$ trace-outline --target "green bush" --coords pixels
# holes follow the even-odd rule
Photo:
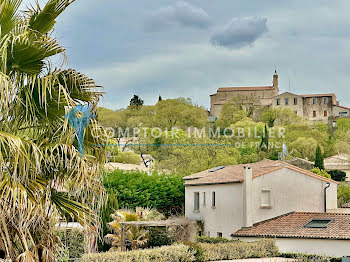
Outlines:
[[[187,246],[182,244],[178,244],[171,246],[166,246],[154,249],[137,250],[133,251],[119,252],[111,252],[92,254],[87,254],[82,257],[82,262],[131,262],[140,261],[147,262],[151,261],[160,262],[193,262],[195,259],[194,255],[194,251]]]
[[[178,262],[198,262],[224,260],[271,257],[279,255],[278,249],[273,240],[262,240],[254,242],[244,242],[238,241],[223,243],[212,244],[206,243],[194,243],[176,244],[172,246],[166,246],[155,249],[149,249],[124,252],[111,252],[86,255],[83,256],[82,261],[102,262],[137,261]]]
[[[330,174],[330,175],[333,180],[341,182],[341,181],[345,181],[346,177],[346,172],[339,170],[327,170],[327,173]]]
[[[204,261],[228,260],[252,258],[273,257],[279,254],[278,248],[273,240],[262,240],[254,242],[243,242],[239,241],[224,243],[213,244],[203,243],[198,243],[199,247],[203,250],[203,257]]]
[[[349,186],[344,183],[340,183],[338,186],[337,195],[338,193],[338,206],[340,207],[344,204],[350,202],[350,186]]]
[[[342,260],[339,258],[334,258],[323,256],[318,255],[314,255],[299,253],[283,253],[279,255],[282,257],[296,259],[297,261],[304,262],[304,261],[307,262],[339,262]]]
[[[151,227],[149,228],[148,229],[149,233],[148,247],[156,247],[170,245],[174,243],[175,241],[168,233],[166,228],[164,227]]]
[[[197,238],[197,242],[202,243],[209,243],[211,244],[224,243],[236,241],[237,240],[229,240],[225,238],[219,237],[214,237],[202,236],[198,236]]]
[[[132,164],[139,165],[141,162],[141,157],[138,155],[132,152],[117,152],[119,153],[115,156],[111,158],[111,161],[119,163]]]
[[[329,179],[331,179],[331,177],[325,170],[317,168],[314,168],[310,170],[312,172],[321,176],[325,177]]]
[[[113,172],[109,173],[105,176],[104,184],[108,192],[114,191],[117,195],[119,208],[125,208],[134,210],[138,207],[147,207],[156,209],[167,216],[171,214],[178,214],[182,212],[184,204],[184,189],[182,177],[178,175],[171,175],[161,174],[154,172],[149,174],[149,173],[138,171],[130,171],[114,170]]]
[[[64,246],[64,252],[63,250],[64,257],[59,260],[64,261],[68,259],[77,259],[81,257],[85,252],[86,243],[84,237],[84,232],[83,230],[73,229],[68,229],[66,230],[59,230],[55,233],[61,240]]]

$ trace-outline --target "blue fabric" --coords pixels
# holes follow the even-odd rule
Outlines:
[[[66,114],[64,118],[68,119],[69,124],[75,129],[75,132],[78,143],[78,150],[80,157],[84,157],[84,138],[85,128],[89,125],[90,121],[94,116],[91,112],[91,108],[90,105],[83,105],[79,104]],[[81,118],[78,118],[77,115],[78,112],[80,112]]]

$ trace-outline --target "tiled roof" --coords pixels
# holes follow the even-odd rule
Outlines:
[[[220,88],[217,90],[218,92],[231,91],[251,91],[268,90],[272,90],[273,88],[273,86],[256,86],[254,87],[224,87]]]
[[[285,215],[281,216],[255,224],[249,228],[243,228],[232,234],[235,237],[262,237],[285,238],[302,238],[325,239],[350,239],[350,214],[326,213],[298,212],[293,212]],[[326,228],[309,228],[303,227],[313,219],[330,219],[333,221],[328,224]]]
[[[350,202],[344,204],[343,203],[342,208],[350,208]]]
[[[287,168],[298,172],[315,178],[323,181],[328,182],[339,183],[332,180],[318,175],[311,172],[303,169],[281,161],[267,160],[263,160],[255,163],[235,165],[227,166],[214,172],[210,172],[210,170],[206,170],[201,172],[184,177],[185,182],[185,186],[190,185],[199,185],[216,184],[235,183],[239,183],[244,182],[244,167],[249,165],[252,169],[254,179],[255,178],[261,176],[283,168]]]
[[[339,107],[345,109],[350,110],[350,108],[348,107],[343,106],[339,105],[336,105],[334,106]]]

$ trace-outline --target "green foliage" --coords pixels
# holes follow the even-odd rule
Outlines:
[[[128,171],[116,170],[107,174],[106,174],[104,182],[106,188],[108,192],[114,191],[117,195],[119,206],[122,208],[129,208],[134,210],[138,207],[148,207],[156,209],[167,215],[169,215],[175,212],[181,212],[184,204],[184,189],[182,177],[178,175],[173,175],[159,174],[155,172],[149,174],[145,172],[135,171]]]
[[[87,254],[82,257],[82,262],[101,262],[138,261],[171,262],[200,262],[209,261],[228,260],[254,258],[276,257],[279,253],[278,249],[273,240],[261,240],[254,242],[243,242],[239,241],[213,244],[205,243],[193,243],[177,244],[170,246],[166,246],[155,249],[149,249],[126,252],[111,252],[95,254]]]
[[[348,203],[350,202],[350,186],[344,183],[340,183],[338,186],[337,195],[338,193],[338,205],[340,208],[343,204]]]
[[[124,152],[119,151],[117,155],[112,158],[111,157],[111,161],[119,163],[132,164],[139,165],[141,162],[141,157],[133,152],[130,151]]]
[[[324,170],[324,159],[323,155],[321,151],[321,148],[318,144],[316,148],[315,158],[315,162],[314,167],[320,169],[320,170]]]
[[[341,170],[327,170],[327,173],[330,174],[331,178],[336,181],[343,182],[341,181],[345,181],[346,177],[346,172],[345,172]]]
[[[174,243],[175,239],[169,235],[166,228],[164,227],[151,227],[148,229],[149,233],[148,247],[157,247],[161,246],[170,245]]]
[[[277,256],[279,253],[278,249],[273,240],[262,240],[254,242],[240,242],[240,241],[224,243],[211,244],[205,243],[198,243],[199,247],[203,250],[203,255],[204,261],[234,260],[235,259],[260,258]]]
[[[198,236],[197,238],[197,242],[202,243],[206,243],[213,244],[222,243],[233,242],[237,240],[230,240],[225,238],[219,237],[214,237],[202,236]]]
[[[130,262],[139,261],[148,262],[152,261],[157,262],[191,262],[195,261],[194,252],[188,246],[181,244],[176,244],[171,246],[166,246],[155,249],[150,249],[138,250],[127,252],[111,252],[92,254],[87,254],[82,257],[82,262]]]
[[[144,102],[138,95],[134,95],[132,99],[130,101],[130,106],[138,108],[142,106],[143,106]]]
[[[330,173],[329,175],[324,169],[314,168],[310,170],[312,172],[321,176],[331,179]]]
[[[289,144],[289,151],[295,156],[302,158],[307,158],[311,160],[315,158],[315,150],[317,146],[317,141],[313,138],[302,137],[298,137],[295,141]]]
[[[65,230],[60,230],[56,232],[56,234],[60,239],[62,242],[64,246],[64,250],[63,254],[65,255],[65,258],[61,258],[62,261],[70,259],[77,259],[81,257],[85,252],[86,243],[84,237],[84,231],[82,230],[72,229],[69,229]]]

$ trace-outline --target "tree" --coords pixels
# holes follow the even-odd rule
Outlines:
[[[324,169],[316,168],[316,167],[314,168],[310,171],[321,176],[325,177],[329,179],[331,179],[331,175],[327,173]]]
[[[163,100],[161,96],[159,94],[158,102],[159,102]]]
[[[327,170],[327,173],[331,175],[331,177],[333,180],[341,182],[346,180],[346,172],[345,172],[341,170]]]
[[[54,56],[65,56],[65,49],[52,37],[56,18],[75,0],[49,0],[42,10],[37,4],[24,13],[17,11],[22,1],[16,0],[2,0],[0,11],[0,95],[0,164],[1,168],[0,183],[0,253],[0,257],[13,261],[56,261],[56,256],[61,244],[54,233],[55,225],[59,218],[72,219],[91,229],[99,227],[98,211],[105,198],[105,192],[101,183],[100,168],[104,165],[106,157],[105,147],[92,145],[105,144],[105,139],[92,137],[91,130],[99,126],[95,119],[86,130],[85,141],[85,157],[79,158],[76,139],[72,146],[73,128],[68,127],[68,121],[63,118],[68,110],[79,104],[91,104],[92,112],[96,110],[98,100],[101,93],[92,79],[72,69],[65,70],[55,67],[51,59]]]
[[[300,158],[306,158],[310,160],[314,160],[315,154],[315,150],[317,146],[317,141],[313,138],[302,137],[298,137],[295,141],[289,144],[289,150],[291,153],[293,155]]]
[[[320,170],[324,170],[324,159],[323,155],[321,151],[321,148],[318,144],[316,148],[315,159],[315,165],[314,163],[315,168],[319,168]]]
[[[130,106],[135,106],[137,108],[141,107],[142,105],[143,107],[144,102],[138,95],[134,95],[132,99],[130,101]]]
[[[261,138],[260,150],[264,151],[268,151],[269,147],[269,136],[267,126],[265,123],[264,132]]]

